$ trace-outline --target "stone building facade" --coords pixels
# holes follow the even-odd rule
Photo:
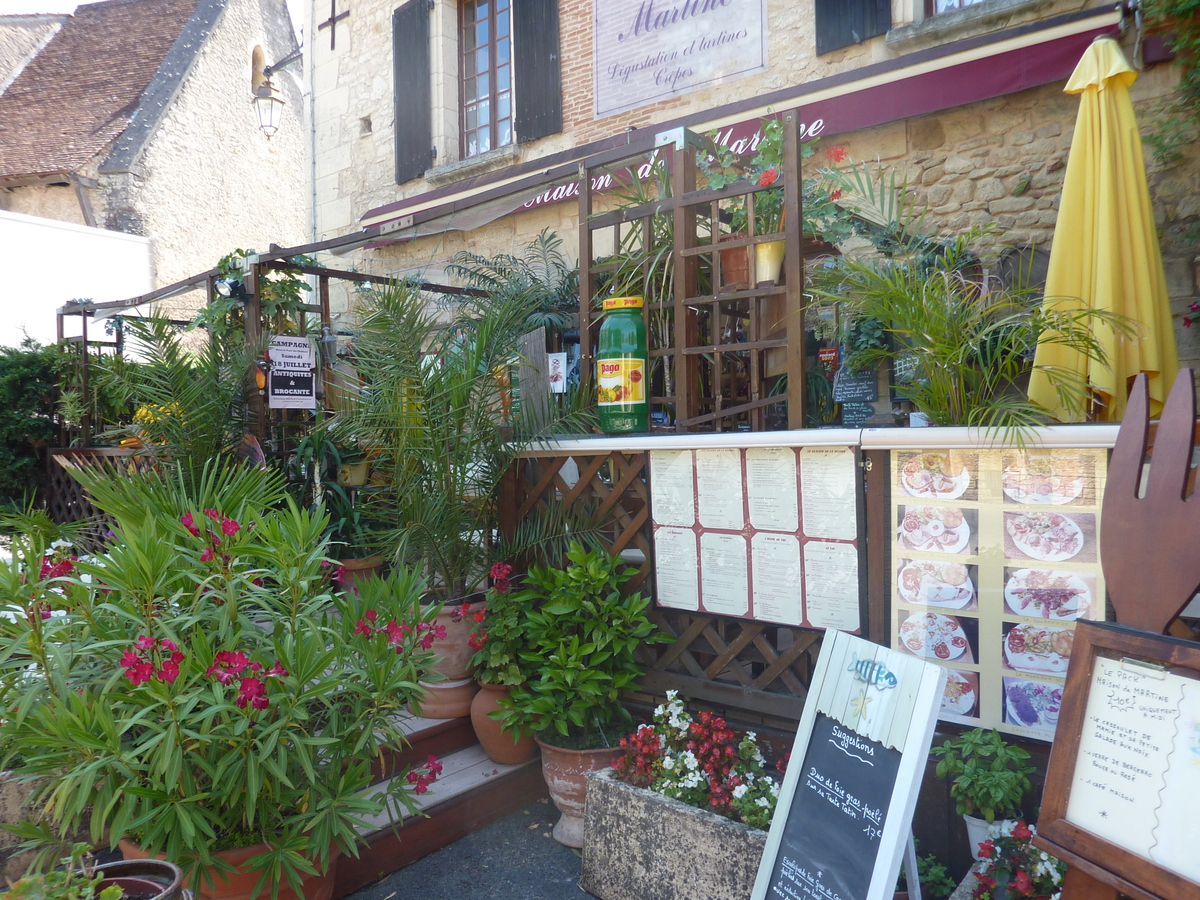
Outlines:
[[[557,172],[633,133],[684,125],[701,134],[793,108],[808,125],[823,119],[814,164],[823,162],[822,147],[844,146],[852,160],[880,161],[904,176],[935,227],[944,233],[992,223],[1000,232],[987,240],[1026,254],[1050,249],[1066,160],[1079,100],[1062,92],[1068,74],[1093,35],[1118,33],[1128,59],[1142,54],[1142,34],[1110,2],[1079,0],[877,0],[850,2],[763,0],[760,13],[765,65],[607,115],[598,115],[597,86],[606,75],[604,38],[619,14],[630,25],[647,7],[656,16],[706,8],[711,4],[561,0],[556,4],[561,85],[561,130],[525,142],[518,126],[515,142],[471,157],[457,138],[460,81],[467,77],[458,60],[462,27],[454,31],[459,0],[430,0],[429,102],[434,147],[421,175],[396,181],[396,161],[408,120],[397,120],[396,97],[425,84],[395,80],[397,36],[391,27],[405,5],[374,0],[338,0],[332,31],[328,4],[313,1],[314,38],[310,50],[315,129],[315,220],[318,239],[338,238],[383,224],[392,243],[370,240],[369,248],[338,251],[364,270],[385,274],[422,273],[436,280],[454,253],[465,248],[480,253],[516,252],[546,226],[558,231],[569,248],[577,246],[577,204],[570,200],[525,208],[539,172]],[[1184,235],[1200,218],[1200,151],[1188,147],[1182,160],[1166,168],[1147,153],[1151,192],[1162,242],[1182,365],[1200,363],[1200,328],[1183,327],[1189,305],[1197,299],[1196,249]],[[1171,94],[1179,75],[1170,60],[1146,63],[1131,91],[1144,129],[1151,126],[1155,105]],[[571,180],[569,174],[542,185],[542,192]],[[710,0],[714,8],[741,0]]]
[[[80,6],[72,17],[0,17],[0,209],[151,238],[155,285],[166,285],[212,267],[221,256],[237,248],[303,243],[311,234],[311,188],[308,123],[300,64],[277,73],[273,79],[286,105],[280,128],[269,141],[259,128],[251,102],[252,49],[261,45],[270,63],[281,59],[298,47],[283,0],[116,0]],[[53,265],[54,247],[48,247],[44,265]]]

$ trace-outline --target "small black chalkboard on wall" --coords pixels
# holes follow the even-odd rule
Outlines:
[[[920,660],[837,631],[822,649],[751,900],[884,900],[893,894],[945,683],[945,671]]]
[[[878,388],[877,384],[878,374],[874,369],[859,373],[851,373],[846,367],[838,370],[834,378],[833,393],[833,400],[838,403],[851,402],[870,402],[876,400],[878,396]]]

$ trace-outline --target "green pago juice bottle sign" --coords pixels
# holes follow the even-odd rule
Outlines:
[[[611,434],[648,432],[648,355],[645,325],[642,316],[643,297],[613,297],[603,300],[605,316],[598,335],[597,364],[598,409],[601,431]]]

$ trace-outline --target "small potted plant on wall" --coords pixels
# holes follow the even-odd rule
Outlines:
[[[643,673],[634,653],[641,644],[668,641],[670,636],[656,631],[646,612],[651,600],[639,592],[622,596],[622,587],[636,571],[602,550],[587,550],[574,541],[566,554],[569,564],[565,569],[532,567],[514,601],[529,604],[526,619],[527,648],[518,655],[529,676],[526,684],[514,685],[499,717],[507,729],[532,731],[542,752],[543,771],[553,800],[563,814],[553,831],[556,840],[572,847],[582,847],[586,772],[608,767],[620,750],[617,743],[633,719],[620,703],[620,693]]]
[[[938,778],[950,778],[950,797],[955,800],[958,813],[964,816],[973,857],[979,859],[979,847],[987,836],[988,826],[995,821],[1019,818],[1022,799],[1033,788],[1028,776],[1036,768],[1028,763],[1029,753],[1020,747],[1005,741],[995,729],[972,729],[932,749],[932,753],[941,758],[936,767]]]

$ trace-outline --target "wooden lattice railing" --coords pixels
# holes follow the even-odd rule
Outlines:
[[[628,700],[643,707],[659,702],[667,690],[677,689],[682,697],[720,711],[732,721],[793,731],[799,718],[820,646],[820,632],[730,618],[655,608],[651,614],[658,627],[675,637],[672,642],[643,648],[646,673]],[[577,515],[577,522],[599,534],[608,551],[621,555],[638,570],[627,588],[654,595],[652,531],[648,503],[648,455],[645,451],[598,450],[537,452],[522,460],[510,477],[501,499],[502,526],[510,531],[533,516]]]
[[[45,494],[47,511],[52,520],[60,524],[82,522],[84,526],[75,540],[76,549],[84,553],[97,552],[106,544],[110,521],[106,515],[93,505],[82,486],[71,474],[71,470],[86,470],[103,471],[116,474],[140,468],[146,461],[127,450],[112,448],[88,448],[84,449],[51,449],[48,459],[47,486]]]

